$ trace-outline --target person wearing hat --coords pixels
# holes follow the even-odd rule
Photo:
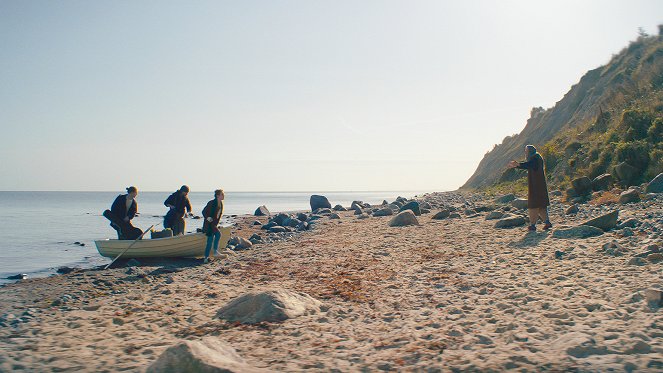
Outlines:
[[[187,196],[190,188],[184,184],[181,188],[173,193],[165,200],[164,205],[170,209],[164,217],[164,228],[170,228],[173,232],[173,236],[184,234],[185,226],[184,216],[186,212],[191,212],[192,210],[190,202]]]
[[[547,209],[550,203],[547,187],[543,158],[533,145],[527,145],[525,148],[526,162],[519,162],[512,160],[508,165],[509,168],[515,168],[526,169],[528,172],[528,204],[530,224],[528,231],[536,231],[536,224],[539,218],[544,222],[544,231],[552,228]]]
[[[210,200],[204,208],[203,207],[202,213],[204,220],[202,231],[207,237],[207,242],[205,252],[204,263],[208,262],[210,253],[212,246],[212,241],[214,244],[214,256],[218,256],[218,249],[220,237],[221,235],[218,226],[220,220],[223,212],[224,191],[221,189],[214,190],[214,199]]]

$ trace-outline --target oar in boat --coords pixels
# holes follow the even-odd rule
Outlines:
[[[158,224],[154,224],[147,229],[124,250],[110,263],[103,269],[107,269],[117,260],[124,254],[139,240],[149,231],[154,227],[160,224],[161,223],[156,223]]]

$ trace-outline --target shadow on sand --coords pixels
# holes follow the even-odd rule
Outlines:
[[[549,236],[550,232],[546,231],[540,232],[527,232],[520,240],[509,242],[508,246],[512,248],[524,248],[536,246],[542,241]]]

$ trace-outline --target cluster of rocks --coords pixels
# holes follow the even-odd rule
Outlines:
[[[18,316],[12,313],[7,313],[0,316],[0,327],[15,327],[13,328],[19,327],[22,323],[27,323],[35,319],[37,311],[35,308],[28,308],[19,315]]]
[[[566,196],[567,200],[573,203],[582,203],[587,201],[596,195],[600,196],[601,192],[610,191],[619,194],[619,204],[625,204],[641,201],[641,194],[663,193],[663,173],[658,175],[648,183],[638,186],[632,186],[624,190],[614,188],[616,181],[612,174],[607,173],[592,179],[584,175],[571,181],[572,187],[566,190]],[[617,174],[618,180],[626,180],[621,177]],[[618,165],[616,170],[620,169]]]

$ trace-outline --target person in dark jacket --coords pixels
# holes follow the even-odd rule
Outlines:
[[[542,157],[533,145],[525,146],[526,162],[518,162],[513,160],[507,165],[511,168],[528,169],[528,204],[530,224],[528,231],[536,231],[536,224],[539,218],[544,222],[543,230],[549,230],[552,226],[549,217],[547,208],[550,204],[545,174],[544,161]]]
[[[214,245],[214,256],[218,256],[218,249],[220,237],[220,232],[218,228],[218,225],[222,215],[223,209],[224,191],[220,189],[214,191],[214,199],[210,200],[204,208],[203,207],[202,213],[204,220],[202,231],[207,235],[207,242],[205,250],[205,254],[204,263],[207,263],[212,246],[212,240]]]
[[[110,210],[106,210],[103,215],[111,221],[111,225],[118,233],[118,239],[129,240],[133,240],[142,235],[142,231],[131,224],[131,220],[137,215],[137,203],[135,199],[138,194],[137,188],[133,186],[130,187],[126,188],[127,194],[119,195],[114,201]]]
[[[164,205],[170,208],[164,218],[164,228],[171,228],[173,232],[173,236],[184,234],[185,226],[184,216],[186,212],[191,212],[192,210],[190,202],[187,196],[190,188],[184,184],[179,190],[173,193],[165,200]]]

